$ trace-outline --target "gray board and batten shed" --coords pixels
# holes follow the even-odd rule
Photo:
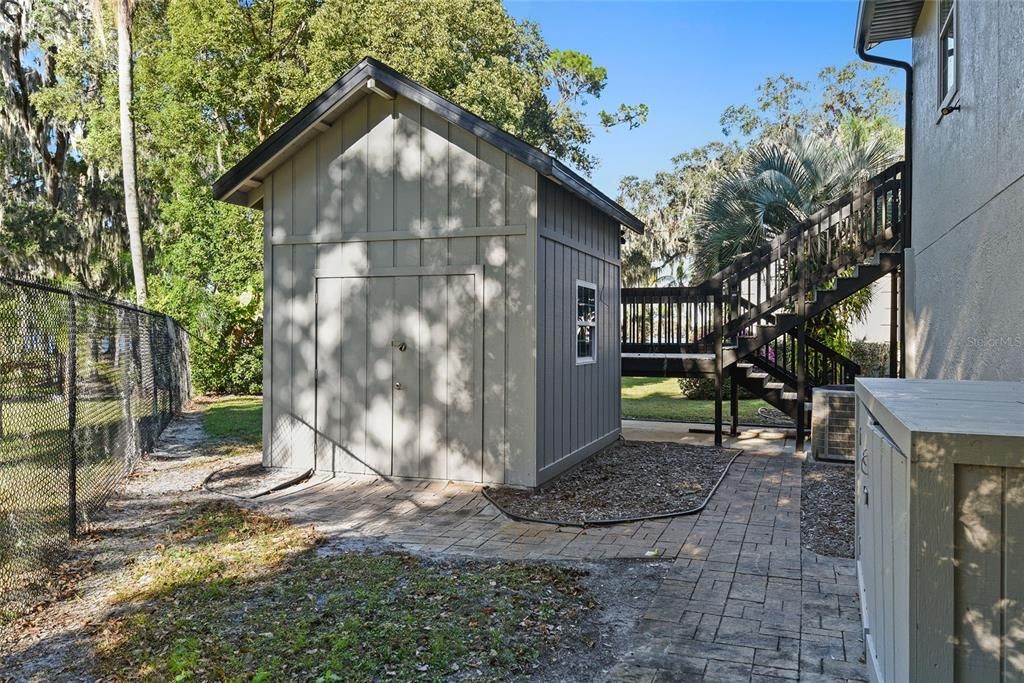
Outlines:
[[[620,432],[619,252],[622,227],[642,233],[643,223],[558,161],[378,62],[367,57],[216,181],[213,192],[219,200],[262,209],[264,217],[264,465],[344,473],[536,486],[613,442]]]

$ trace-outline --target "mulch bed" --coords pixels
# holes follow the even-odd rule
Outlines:
[[[802,467],[801,510],[801,538],[803,546],[819,554],[832,557],[853,558],[855,538],[855,474],[853,466],[805,462]]]
[[[737,452],[731,449],[641,441],[620,441],[540,489],[529,491],[507,488],[487,489],[488,496],[507,512],[518,516],[570,525],[582,525],[681,512],[694,509],[703,504]]]

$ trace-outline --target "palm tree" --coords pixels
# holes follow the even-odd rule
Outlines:
[[[131,109],[133,97],[133,64],[131,32],[136,0],[110,0],[117,32],[119,115],[125,211],[134,278],[136,302],[141,305],[145,304],[147,297],[143,248],[140,222],[137,171],[135,125]],[[93,12],[100,38],[105,35],[101,21],[103,0],[93,0]]]
[[[721,182],[699,209],[694,236],[694,267],[698,278],[703,279],[727,266],[738,257],[803,220],[895,161],[898,149],[890,136],[872,135],[865,126],[852,125],[833,135],[806,134],[789,134],[779,141],[761,143],[748,151],[739,169]]]

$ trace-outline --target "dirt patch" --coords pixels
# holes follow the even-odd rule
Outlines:
[[[535,683],[561,683],[565,681],[588,681],[607,680],[607,674],[622,657],[623,653],[632,651],[642,638],[640,626],[643,615],[650,606],[660,584],[671,568],[672,562],[628,559],[619,559],[601,562],[571,564],[586,571],[584,585],[595,600],[593,607],[584,613],[573,638],[566,637],[541,660],[541,665],[530,675],[529,680]]]
[[[580,630],[580,621],[595,603],[584,583],[586,571],[570,566],[445,558],[427,559],[400,552],[317,553],[324,538],[310,526],[301,526],[218,499],[191,507],[159,541],[155,555],[138,563],[129,579],[115,590],[112,614],[95,640],[99,674],[119,681],[145,676],[161,680],[341,678],[348,680],[510,680],[538,670],[542,657],[564,647],[573,650],[594,645]]]
[[[832,557],[853,558],[855,537],[855,473],[852,466],[846,465],[804,462],[802,467],[801,510],[801,540],[803,546],[819,554]]]
[[[375,619],[380,609],[425,611],[415,644],[399,632],[390,641],[374,637],[375,644],[413,647],[413,653],[364,672],[350,672],[349,679],[385,679],[392,670],[396,680],[427,678],[504,680],[516,676],[540,681],[599,680],[635,642],[639,621],[671,563],[634,560],[596,562],[512,563],[406,552],[372,538],[307,540],[309,529],[262,518],[254,502],[231,502],[206,490],[201,484],[211,472],[226,467],[227,480],[239,484],[259,479],[257,452],[243,457],[210,458],[206,440],[175,451],[175,456],[146,459],[89,526],[89,531],[74,546],[65,571],[75,574],[63,595],[0,631],[0,680],[90,681],[151,665],[151,679],[199,671],[213,662],[233,662],[241,670],[255,672],[292,659],[255,656],[266,651],[256,641],[270,630],[297,628],[304,640],[313,616],[320,617],[339,599],[347,620],[354,614],[347,586],[378,586],[366,624],[336,624],[338,633],[392,628],[401,618]],[[242,629],[253,642],[245,652],[234,646],[237,639],[210,638],[210,625],[230,629],[259,620],[261,627]],[[248,591],[254,591],[254,601],[279,601],[262,612],[236,609]],[[319,662],[318,644],[295,651]],[[233,643],[229,653],[205,652],[221,641]],[[196,609],[190,598],[210,598],[211,609]],[[339,570],[359,573],[359,581],[341,580]],[[296,551],[278,537],[296,533]],[[253,654],[252,662],[234,662],[237,652]],[[453,660],[452,646],[466,651]],[[269,581],[280,592],[261,590]],[[273,566],[250,577],[250,569]],[[440,638],[457,627],[466,632]],[[276,619],[294,612],[300,619]],[[360,654],[358,661],[367,666],[370,659]],[[264,561],[248,561],[254,553]]]
[[[616,443],[545,487],[532,491],[507,488],[487,489],[489,497],[508,512],[518,516],[567,524],[580,525],[672,513],[696,508],[703,504],[737,452],[730,449],[656,442],[631,441]]]

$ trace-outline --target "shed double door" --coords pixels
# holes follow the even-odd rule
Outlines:
[[[482,474],[482,317],[479,276],[472,274],[440,274],[434,275],[335,277],[317,279],[316,359],[317,367],[316,406],[316,465],[318,470],[388,476],[480,481]]]

